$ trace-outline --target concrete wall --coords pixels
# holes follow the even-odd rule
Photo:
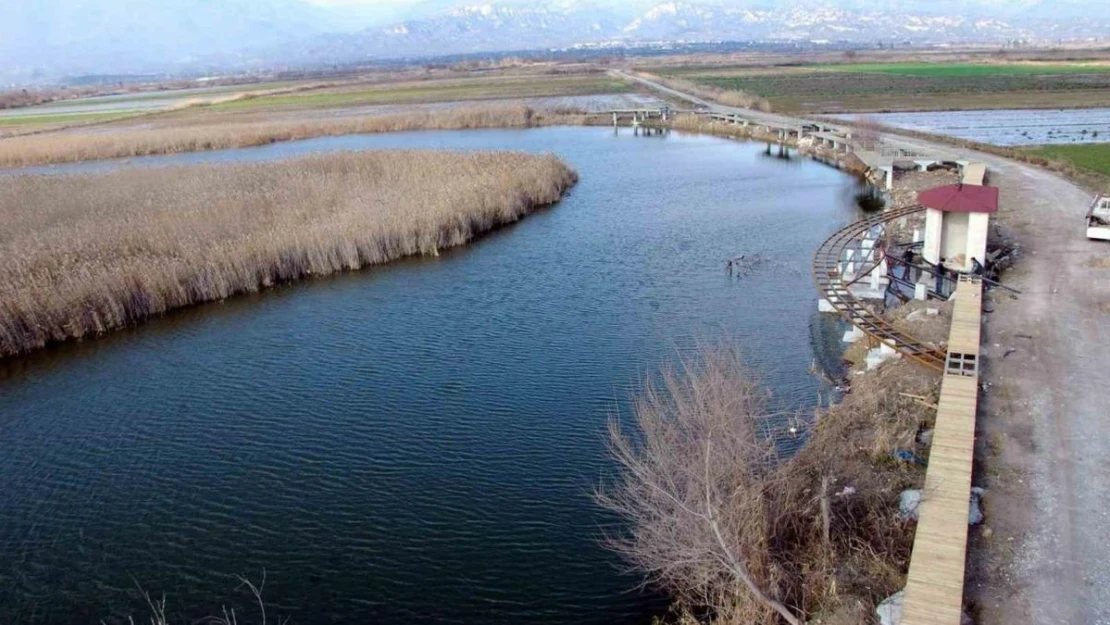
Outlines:
[[[941,233],[944,213],[935,209],[930,208],[926,210],[926,221],[924,237],[923,256],[925,260],[932,264],[936,264],[941,256]]]

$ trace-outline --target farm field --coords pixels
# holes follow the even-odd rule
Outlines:
[[[315,120],[322,116],[368,116],[418,112],[488,102],[523,104],[546,111],[590,111],[637,106],[657,99],[634,93],[629,84],[598,71],[552,72],[545,69],[485,72],[477,74],[402,72],[391,74],[370,74],[359,78],[328,81],[310,79],[294,82],[279,82],[93,97],[0,111],[0,137],[71,128],[108,132],[139,125],[145,127],[173,127],[232,123]]]
[[[1077,168],[1105,175],[1110,176],[1110,143],[1100,143],[1096,144],[1074,145],[1060,145],[1042,146],[1031,150],[1034,154],[1050,159],[1066,161]]]
[[[812,66],[839,72],[858,72],[897,75],[939,77],[988,76],[1009,75],[1050,75],[1073,74],[1097,74],[1110,72],[1110,65],[1101,64],[1015,63],[1004,64],[984,63],[932,63],[892,62],[884,63],[828,64]]]
[[[858,64],[829,64],[782,67],[705,67],[669,69],[666,74],[725,89],[745,92],[767,98],[775,111],[787,113],[894,112],[904,111],[1015,108],[1080,108],[1110,105],[1110,65],[1075,64],[873,63]]]
[[[1110,140],[1110,108],[1093,108],[1089,109],[1054,110],[1034,109],[970,110],[935,112],[879,113],[862,115],[846,114],[831,116],[849,121],[859,119],[884,125],[1000,146],[1035,146],[1049,144],[1101,143]]]
[[[601,74],[589,75],[551,75],[536,74],[521,76],[501,76],[359,84],[236,100],[214,105],[211,109],[216,112],[230,111],[291,110],[393,104],[405,104],[466,101],[496,99],[515,99],[624,93],[632,90],[627,83]]]
[[[37,115],[24,115],[5,117],[0,117],[0,128],[17,128],[40,127],[78,123],[100,122],[127,118],[136,114],[127,112],[80,112],[76,113],[53,113]]]

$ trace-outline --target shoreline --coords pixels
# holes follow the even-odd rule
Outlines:
[[[558,202],[577,181],[577,174],[556,157],[504,152],[461,154],[411,150],[330,154],[254,164],[182,165],[138,172],[126,169],[100,174],[17,177],[0,192],[0,214],[12,228],[5,246],[10,256],[0,270],[0,358],[13,357],[53,344],[107,333],[180,308],[263,290],[307,277],[352,271],[415,255],[438,255],[439,250],[459,246]]]
[[[995,291],[986,298],[983,323],[983,389],[976,427],[974,486],[986,486],[986,524],[969,533],[964,604],[982,625],[1004,625],[1034,614],[1036,622],[1092,622],[1106,616],[1107,586],[1083,582],[1092,578],[1110,582],[1108,547],[1092,540],[1110,530],[1096,511],[1109,494],[1099,473],[1087,459],[1110,457],[1110,448],[1097,434],[1101,411],[1088,386],[1110,383],[1110,355],[1097,349],[1106,314],[1110,314],[1110,280],[1092,281],[1094,272],[1109,268],[1102,248],[1082,238],[1079,221],[1090,202],[1086,190],[1106,181],[1071,167],[1006,148],[882,126],[895,148],[939,149],[954,145],[969,149],[967,156],[987,163],[993,183],[1001,188],[1005,202],[994,223],[998,234],[1024,252],[1007,274],[1007,282],[1025,293],[1020,298]],[[1034,362],[1051,363],[1049,367],[1030,366],[1029,357],[1006,359],[1014,352],[1031,353]],[[1054,297],[1058,291],[1072,292],[1067,299]],[[1021,422],[1011,419],[1014,414],[1028,415]],[[1067,396],[1052,389],[1069,388]],[[1035,523],[1036,519],[1055,519],[1049,523]],[[1073,438],[1073,432],[1086,432],[1081,438]]]

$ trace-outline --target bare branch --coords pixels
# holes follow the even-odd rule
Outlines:
[[[683,361],[677,370],[666,371],[657,382],[648,382],[634,406],[636,428],[629,433],[615,417],[609,424],[610,451],[622,470],[617,481],[598,490],[597,501],[627,519],[630,528],[622,536],[610,537],[607,543],[652,580],[676,592],[681,597],[707,599],[721,612],[745,596],[773,611],[791,625],[800,625],[801,620],[769,592],[767,528],[772,525],[765,495],[770,481],[776,479],[775,454],[768,424],[767,394],[752,378],[733,349],[703,349],[699,359]],[[755,562],[760,575],[752,573]]]

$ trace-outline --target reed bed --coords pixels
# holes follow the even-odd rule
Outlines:
[[[105,333],[181,307],[263,289],[282,282],[360,268],[415,254],[436,255],[439,250],[463,244],[491,228],[514,222],[538,207],[556,202],[578,177],[556,157],[509,153],[469,153],[392,151],[341,153],[271,163],[118,170],[107,174],[63,176],[26,175],[8,177],[0,192],[0,304],[0,358],[24,353],[50,343]]]
[[[490,105],[433,111],[417,111],[400,114],[343,118],[256,122],[223,122],[214,117],[211,124],[176,128],[144,128],[102,132],[76,131],[0,138],[0,169],[71,162],[247,147],[324,136],[418,130],[469,129],[503,127],[526,128],[540,123],[534,110],[521,104]]]

